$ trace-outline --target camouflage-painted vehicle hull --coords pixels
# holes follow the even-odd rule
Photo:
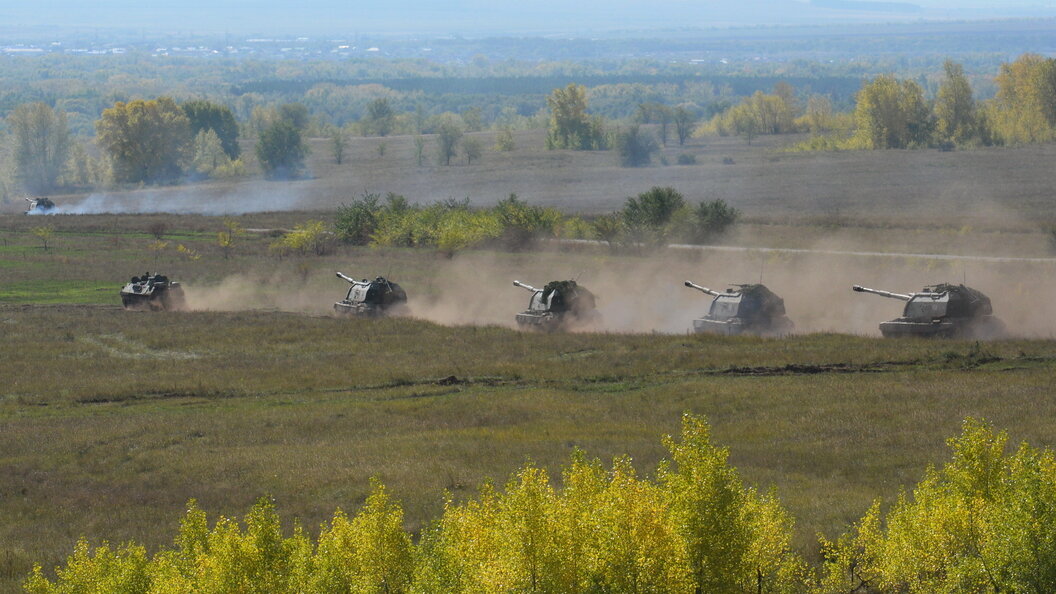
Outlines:
[[[338,314],[357,317],[379,317],[393,314],[402,309],[406,309],[401,306],[387,306],[383,307],[378,305],[344,300],[333,304],[334,311]]]
[[[988,316],[982,319],[947,319],[930,322],[915,321],[902,318],[884,322],[879,325],[882,335],[886,338],[915,337],[954,338],[975,339],[990,339],[1002,337],[1005,333],[1005,326],[997,317]]]
[[[575,315],[569,312],[563,313],[525,311],[516,315],[515,319],[520,329],[533,329],[543,331],[555,331],[571,327],[596,323],[601,318],[597,312],[591,312]]]
[[[693,320],[693,326],[694,332],[727,335],[783,336],[791,333],[795,325],[787,318],[771,320],[769,324],[751,324],[739,319],[721,320],[703,318]]]

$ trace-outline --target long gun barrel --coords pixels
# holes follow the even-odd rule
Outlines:
[[[517,280],[513,280],[513,285],[523,288],[529,291],[535,292],[539,290],[527,284],[521,282]]]
[[[705,293],[712,296],[717,296],[721,294],[720,292],[711,289],[695,284],[690,281],[686,280],[684,284],[687,287],[695,289]]]
[[[884,297],[896,299],[903,301],[910,301],[913,297],[910,295],[896,293],[869,288],[857,285],[853,285],[852,289],[857,292],[862,292],[875,294]]]
[[[336,276],[345,280],[351,284],[356,285],[365,285],[369,284],[362,281],[358,281],[348,276],[347,276],[340,272],[336,272]]]

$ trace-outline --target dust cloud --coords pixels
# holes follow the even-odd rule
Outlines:
[[[903,302],[851,291],[854,284],[897,292],[914,292],[931,283],[964,283],[989,295],[995,312],[1015,337],[1056,337],[1056,274],[1056,260],[1020,261],[951,260],[904,256],[860,256],[751,250],[667,249],[644,255],[613,255],[602,247],[554,246],[534,253],[465,252],[447,260],[425,251],[416,266],[404,264],[384,274],[408,291],[408,316],[446,325],[492,325],[515,327],[514,315],[527,308],[532,293],[511,284],[514,279],[539,287],[552,280],[574,279],[595,294],[601,319],[595,324],[573,330],[627,333],[684,333],[690,331],[693,320],[707,313],[712,298],[682,285],[685,279],[719,291],[737,283],[762,282],[784,299],[788,316],[795,323],[795,333],[835,332],[879,336],[878,323],[900,316]],[[311,271],[293,270],[231,276],[210,287],[186,287],[189,308],[216,310],[271,309],[332,315],[332,304],[343,298],[348,287],[333,278],[333,270],[316,265]],[[376,269],[387,270],[383,253],[378,255]]]

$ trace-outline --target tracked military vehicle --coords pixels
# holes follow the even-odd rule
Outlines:
[[[25,197],[25,199],[29,205],[29,207],[24,214],[29,215],[47,214],[53,211],[56,206],[53,201],[46,197],[41,197],[35,198]]]
[[[553,281],[539,289],[515,280],[513,284],[532,293],[528,309],[516,315],[516,321],[519,327],[550,331],[560,329],[572,324],[594,322],[600,317],[596,310],[595,296],[591,292],[574,281]]]
[[[880,324],[881,333],[885,337],[920,336],[929,337],[994,338],[1002,336],[1005,331],[1003,323],[993,315],[990,299],[979,291],[961,284],[957,285],[943,283],[924,287],[921,292],[904,294],[872,289],[856,285],[852,287],[854,291],[869,293],[906,302],[902,316]]]
[[[125,309],[170,310],[177,310],[184,309],[186,305],[185,297],[182,288],[178,282],[170,281],[165,275],[146,273],[140,277],[132,277],[120,292],[122,303]]]
[[[344,300],[334,303],[334,310],[341,314],[365,317],[374,317],[391,313],[405,306],[407,299],[405,291],[397,284],[379,276],[371,282],[366,279],[359,281],[337,271],[336,276],[348,282],[350,287]]]
[[[741,284],[722,292],[716,291],[693,283],[687,280],[684,286],[698,290],[713,297],[708,314],[701,318],[693,320],[694,331],[729,335],[749,334],[771,336],[777,336],[790,333],[795,327],[786,315],[783,300],[762,284]]]

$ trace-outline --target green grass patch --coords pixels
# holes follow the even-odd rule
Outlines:
[[[120,304],[120,288],[119,284],[72,280],[42,279],[30,282],[23,282],[0,285],[0,303],[74,304],[97,304],[116,305]]]

